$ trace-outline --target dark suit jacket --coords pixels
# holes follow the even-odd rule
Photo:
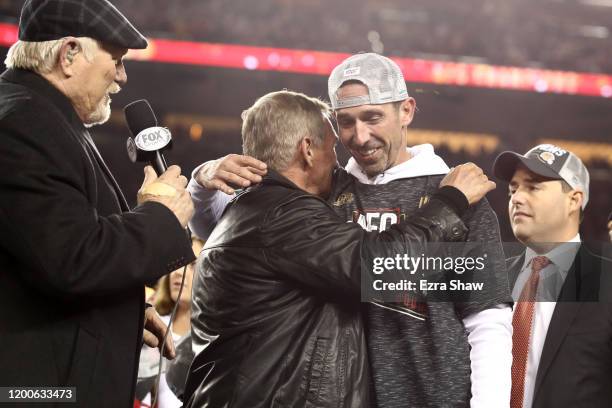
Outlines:
[[[133,393],[142,338],[144,303],[144,284],[194,260],[190,242],[175,216],[160,203],[144,203],[131,212],[115,181],[99,155],[89,135],[67,98],[43,78],[29,71],[7,70],[0,80],[0,386],[76,386],[77,407],[128,407],[133,405]]]
[[[600,408],[612,408],[612,309],[610,279],[612,272],[612,262],[608,259],[597,256],[581,245],[564,283],[549,326],[542,352],[536,378],[533,403],[533,408]],[[507,260],[510,283],[513,288],[524,261],[524,254]]]

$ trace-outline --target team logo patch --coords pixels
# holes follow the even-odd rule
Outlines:
[[[171,136],[170,132],[167,128],[159,127],[150,127],[141,131],[134,139],[136,146],[142,150],[149,151],[155,151],[165,147],[169,144],[171,140]]]
[[[422,207],[429,202],[429,196],[425,195],[420,198],[418,208],[420,208]]]
[[[359,66],[355,67],[353,67],[345,69],[343,75],[344,77],[358,75],[360,74],[360,70],[362,68]]]
[[[546,151],[554,154],[557,156],[562,156],[568,153],[567,152],[567,151],[557,146],[549,144],[542,144],[533,149],[534,150]]]
[[[544,151],[538,155],[538,158],[543,162],[549,164],[547,165],[552,165],[554,162],[556,158],[556,157],[553,153],[546,151]]]
[[[342,193],[336,200],[333,204],[333,206],[338,207],[351,203],[355,200],[354,199],[353,193]]]

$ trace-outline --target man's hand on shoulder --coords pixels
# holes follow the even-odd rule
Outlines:
[[[267,167],[265,163],[249,156],[233,154],[230,154],[222,158],[204,163],[197,172],[194,177],[199,184],[208,189],[214,190],[218,190],[230,195],[234,193],[234,188],[245,188],[251,185],[261,182],[262,178],[267,172]]]
[[[463,193],[467,199],[470,205],[472,205],[479,201],[490,191],[494,190],[496,185],[493,181],[489,180],[480,167],[470,162],[453,167],[440,183],[440,187],[449,186],[454,187]]]

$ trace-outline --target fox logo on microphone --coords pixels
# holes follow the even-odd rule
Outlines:
[[[134,140],[137,147],[142,150],[149,151],[154,151],[162,149],[169,144],[171,140],[171,136],[170,132],[167,128],[161,127],[151,127],[145,129],[138,133]]]

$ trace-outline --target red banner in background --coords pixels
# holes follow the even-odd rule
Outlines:
[[[612,96],[612,75],[488,65],[404,58],[393,58],[400,66],[408,82],[536,92],[591,96],[608,98]],[[329,52],[239,45],[181,41],[162,39],[149,39],[149,47],[145,50],[131,50],[126,58],[134,60],[252,70],[274,71],[327,76],[336,65],[350,54]],[[0,24],[0,46],[9,46],[17,40],[17,26],[12,24]]]

